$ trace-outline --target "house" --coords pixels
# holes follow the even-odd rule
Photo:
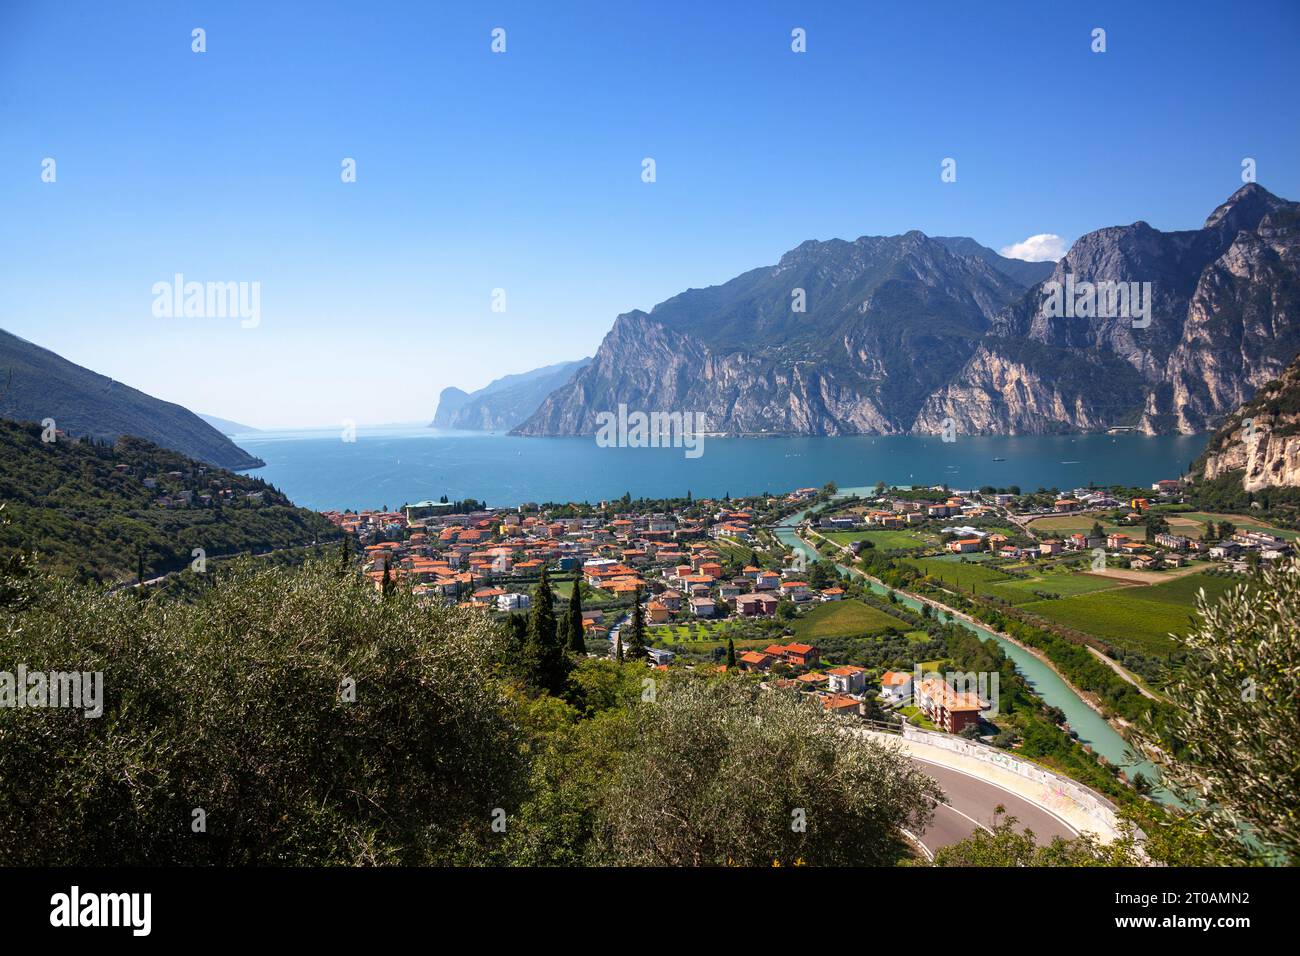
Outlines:
[[[714,616],[715,610],[715,603],[710,597],[692,597],[690,600],[691,611],[692,615],[699,617],[710,617]]]
[[[809,600],[811,596],[808,590],[807,582],[801,581],[785,581],[780,586],[780,593],[795,602],[803,602]]]
[[[1063,545],[1060,540],[1052,539],[1040,543],[1039,548],[1040,555],[1045,556],[1053,556],[1062,553],[1063,549]]]
[[[1152,484],[1151,489],[1152,490],[1162,494],[1172,494],[1178,492],[1181,486],[1179,481],[1171,479],[1161,479]]]
[[[737,665],[743,669],[751,671],[767,671],[776,660],[771,655],[755,651],[749,651],[737,656]]]
[[[779,601],[774,595],[753,593],[739,596],[736,600],[736,610],[739,615],[745,617],[751,617],[770,616],[775,614]]]
[[[842,588],[834,587],[823,589],[820,593],[823,601],[837,601],[843,599],[844,591]]]
[[[682,593],[673,589],[668,589],[659,594],[657,600],[670,611],[675,612],[680,611],[683,598]]]
[[[818,648],[807,644],[797,643],[790,643],[783,645],[772,645],[766,648],[764,653],[783,660],[790,665],[805,667],[815,666],[820,661],[820,653]]]
[[[779,574],[774,571],[763,570],[758,572],[755,576],[754,590],[774,590],[781,585],[781,579]]]
[[[846,665],[831,669],[827,672],[829,690],[834,693],[854,695],[861,695],[865,690],[867,673],[865,669],[851,665]]]
[[[1174,550],[1185,550],[1188,545],[1188,538],[1184,536],[1161,532],[1155,535],[1154,541],[1158,546]]]
[[[916,703],[923,713],[937,726],[952,734],[960,733],[964,728],[973,724],[978,726],[980,712],[983,706],[977,695],[969,692],[958,693],[941,676],[929,675],[916,684],[914,695]]]
[[[1107,548],[1111,550],[1118,550],[1130,541],[1129,535],[1121,533],[1112,533],[1107,536],[1106,543]]]
[[[983,543],[981,539],[977,538],[965,538],[952,541],[947,546],[948,550],[954,553],[965,553],[981,551],[983,548]]]
[[[860,716],[864,711],[864,705],[858,699],[832,693],[822,697],[824,711],[839,716]]]
[[[649,601],[646,606],[646,612],[647,620],[652,624],[662,624],[669,621],[671,614],[667,607],[658,601]]]
[[[655,665],[666,665],[674,659],[675,655],[673,651],[665,649],[655,648],[650,648],[647,652],[650,661]]]
[[[912,697],[913,691],[913,676],[907,672],[887,671],[881,677],[881,696],[887,703],[898,704]]]
[[[498,611],[514,611],[528,609],[531,603],[531,599],[528,594],[518,593],[503,593],[498,595],[496,599]]]
[[[1054,510],[1057,512],[1071,512],[1076,510],[1080,507],[1080,503],[1076,500],[1068,498],[1063,498],[1054,501]]]

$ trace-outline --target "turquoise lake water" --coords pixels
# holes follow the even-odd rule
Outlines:
[[[494,433],[444,431],[420,427],[360,428],[353,443],[342,441],[338,430],[251,433],[234,436],[236,443],[268,464],[252,472],[287,493],[299,505],[314,509],[395,507],[418,500],[475,498],[497,507],[527,502],[599,500],[630,494],[635,497],[743,495],[836,483],[841,487],[946,483],[955,489],[1016,485],[1026,490],[1123,483],[1146,486],[1161,478],[1177,477],[1203,449],[1207,436],[1094,435],[1037,437],[969,437],[948,444],[929,436],[867,436],[704,439],[702,455],[690,460],[681,448],[602,448],[591,438],[523,438]]]

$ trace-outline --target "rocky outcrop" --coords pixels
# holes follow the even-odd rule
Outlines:
[[[1252,492],[1271,487],[1300,487],[1300,357],[1296,358],[1277,379],[1264,384],[1254,398],[1235,411],[1211,438],[1205,451],[1192,467],[1192,479],[1211,480],[1239,475],[1244,491]]]

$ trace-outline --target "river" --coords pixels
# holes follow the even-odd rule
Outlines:
[[[983,640],[994,640],[1001,646],[1034,692],[1048,704],[1060,709],[1080,740],[1114,764],[1118,765],[1130,780],[1140,773],[1150,781],[1159,781],[1159,773],[1156,767],[1144,759],[1136,759],[1133,749],[1115,729],[1083,700],[1049,665],[1021,646],[981,626],[954,617],[952,621],[972,631]],[[818,559],[797,537],[795,529],[806,513],[806,509],[788,517],[775,529],[776,535],[783,544],[802,553],[810,560]],[[917,612],[922,603],[895,590],[900,603]],[[892,590],[872,580],[863,579],[874,591],[883,595]],[[1173,802],[1172,797],[1160,787],[1153,795],[1162,802]],[[871,488],[842,489],[841,495],[870,493]],[[852,571],[845,565],[836,565],[844,572]]]

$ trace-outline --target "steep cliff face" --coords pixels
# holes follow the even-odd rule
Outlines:
[[[1059,263],[1027,270],[1011,266],[971,240],[907,235],[803,243],[771,267],[750,271],[718,287],[688,291],[644,312],[620,315],[591,365],[550,396],[516,432],[533,435],[591,434],[597,414],[625,403],[629,409],[702,412],[714,430],[745,434],[770,432],[813,434],[939,432],[950,419],[960,433],[1047,434],[1129,427],[1152,433],[1204,431],[1275,375],[1300,349],[1300,207],[1250,183],[1217,208],[1199,229],[1163,233],[1144,222],[1105,228],[1081,237]],[[1074,294],[1122,284],[1127,300]],[[1043,276],[1047,278],[1027,289],[1013,277]],[[801,294],[807,311],[791,308]]]
[[[1192,466],[1192,477],[1208,480],[1240,474],[1244,490],[1253,492],[1270,487],[1300,487],[1300,356],[1282,371],[1280,377],[1264,384],[1254,398],[1236,410],[1211,438],[1205,451]]]
[[[1282,204],[1266,211],[1253,229],[1238,232],[1225,252],[1202,272],[1190,303],[1181,341],[1167,361],[1165,377],[1170,386],[1167,393],[1154,393],[1146,411],[1149,426],[1160,415],[1172,416],[1175,427],[1182,432],[1202,431],[1228,411],[1250,398],[1261,385],[1276,378],[1300,350],[1300,212],[1300,204]]]
[[[1251,183],[1214,211],[1200,230],[1163,233],[1142,222],[1099,230],[1079,239],[1049,277],[1048,283],[1150,283],[1149,325],[1129,311],[1118,314],[1064,315],[1052,308],[1048,285],[1036,287],[994,319],[988,336],[957,375],[928,399],[913,425],[916,431],[936,431],[944,419],[952,419],[961,433],[1059,433],[1128,425],[1149,433],[1202,431],[1250,395],[1300,350],[1295,229],[1298,207]]]
[[[786,433],[833,435],[864,432],[888,434],[907,430],[925,397],[961,367],[989,326],[992,316],[1021,293],[1024,288],[980,258],[953,254],[945,245],[916,232],[894,237],[864,237],[854,241],[806,242],[785,255],[775,267],[753,270],[721,286],[685,292],[646,312],[620,315],[590,365],[548,398],[517,433],[533,435],[594,434],[597,414],[624,404],[635,410],[703,413],[710,429],[737,434]]]

